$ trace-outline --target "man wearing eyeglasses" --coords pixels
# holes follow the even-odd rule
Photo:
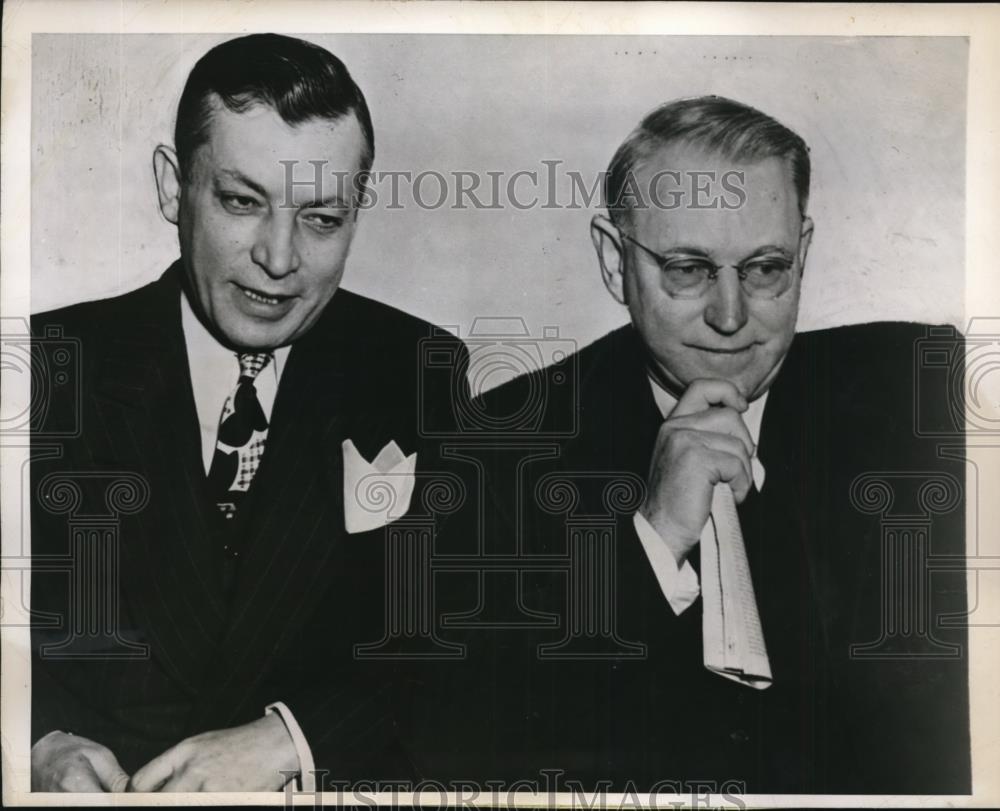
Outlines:
[[[635,518],[641,533],[653,527],[681,566],[697,543],[708,516],[714,484],[725,481],[742,501],[752,486],[751,460],[769,387],[777,376],[794,337],[804,265],[814,225],[805,213],[808,196],[809,160],[805,142],[776,122],[761,120],[728,155],[715,145],[733,132],[712,120],[732,104],[713,99],[681,102],[658,109],[619,149],[607,174],[611,217],[595,216],[591,231],[606,288],[618,302],[628,307],[632,322],[623,335],[640,339],[646,354],[646,371],[655,401],[666,418],[655,441],[647,500]],[[727,174],[740,181],[742,205],[726,209],[719,198],[705,200],[698,182],[684,183],[683,178],[721,179]],[[694,131],[659,143],[649,136],[658,131],[677,132]],[[666,198],[673,206],[657,205]]]
[[[668,103],[652,111],[618,148],[605,179],[608,216],[595,216],[590,230],[606,289],[630,314],[630,322],[560,363],[486,394],[484,411],[507,416],[538,391],[546,398],[537,443],[560,436],[555,451],[527,454],[517,477],[489,474],[498,512],[524,559],[572,560],[568,569],[522,572],[518,604],[534,616],[556,615],[555,627],[496,631],[481,646],[490,673],[466,693],[479,712],[492,712],[490,750],[477,765],[491,774],[528,775],[549,768],[591,790],[679,791],[829,793],[965,793],[970,787],[964,572],[930,572],[929,561],[964,555],[963,468],[914,431],[915,347],[928,328],[913,324],[871,324],[796,335],[796,321],[813,223],[807,215],[811,161],[803,138],[760,111],[728,99],[705,97]],[[754,649],[758,671],[712,660],[713,633],[756,612],[762,641],[749,630],[738,643]],[[923,392],[922,411],[945,421],[947,392]],[[746,601],[746,583],[723,573],[743,553],[754,590]],[[724,512],[743,538],[723,537]],[[619,495],[639,481],[632,507]]]

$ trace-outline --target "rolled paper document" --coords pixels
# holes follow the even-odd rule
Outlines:
[[[709,526],[715,530],[703,532],[701,543],[701,590],[703,605],[703,648],[705,667],[725,677],[758,689],[764,689],[772,684],[772,676],[734,496],[728,483],[719,483],[714,490]]]

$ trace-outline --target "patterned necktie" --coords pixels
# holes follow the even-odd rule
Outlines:
[[[267,436],[268,422],[257,396],[254,380],[272,359],[271,353],[247,353],[239,355],[240,375],[236,389],[226,400],[221,415],[216,447],[208,477],[210,487],[219,509],[226,519],[232,519],[242,498],[249,488],[263,455]]]

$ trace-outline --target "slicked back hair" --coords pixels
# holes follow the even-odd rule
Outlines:
[[[232,112],[241,113],[260,103],[274,109],[286,124],[294,125],[314,119],[335,121],[352,114],[356,117],[364,137],[365,145],[360,167],[363,172],[370,169],[374,158],[374,133],[366,100],[345,66],[338,58],[324,48],[300,39],[276,34],[253,34],[224,42],[214,47],[199,59],[189,75],[180,100],[175,128],[175,144],[182,175],[187,177],[196,149],[207,141],[213,111],[218,101]]]
[[[676,143],[687,144],[734,161],[752,162],[774,157],[788,159],[801,213],[804,217],[808,201],[811,169],[808,146],[800,136],[774,119],[753,107],[720,96],[703,96],[669,102],[652,110],[624,141],[613,156],[604,179],[605,202],[610,216],[617,225],[622,226],[628,217],[635,198],[629,191],[629,178],[638,162],[664,146]]]

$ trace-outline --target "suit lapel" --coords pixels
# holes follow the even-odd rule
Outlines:
[[[741,505],[740,513],[768,647],[785,662],[795,652],[782,650],[784,643],[798,642],[807,615],[814,611],[817,558],[815,547],[823,528],[815,525],[816,511],[808,506],[817,499],[816,486],[822,487],[821,439],[829,426],[829,375],[823,358],[816,358],[808,339],[798,335],[770,392],[763,417],[758,453],[768,475],[763,490]],[[594,364],[582,383],[581,407],[591,410],[585,423],[588,435],[581,447],[604,449],[595,457],[614,461],[611,470],[628,471],[645,479],[662,419],[651,392],[641,340],[630,325],[611,334]],[[640,545],[620,550],[619,581],[637,593],[623,604],[641,608],[648,618],[650,607],[665,604]],[[810,476],[802,475],[807,459]]]
[[[593,364],[583,363],[585,376],[581,381],[580,407],[585,411],[585,430],[590,434],[582,444],[584,448],[604,447],[603,459],[611,460],[616,471],[629,472],[646,479],[658,430],[663,421],[655,403],[645,367],[645,351],[633,327],[629,324],[612,333],[597,349],[601,354]]]
[[[645,366],[645,351],[635,329],[629,324],[616,331],[594,348],[601,354],[593,363],[583,363],[585,377],[581,382],[581,408],[587,411],[580,446],[587,457],[576,462],[576,470],[599,470],[609,475],[632,475],[646,481],[658,431],[663,421],[655,402]],[[631,513],[618,515],[617,585],[620,616],[619,631],[627,640],[650,643],[662,635],[663,620],[670,612],[645,553],[632,528]],[[593,495],[595,512],[606,510],[599,492]]]
[[[137,294],[136,306],[128,312],[128,323],[114,325],[114,335],[105,344],[96,390],[97,409],[116,464],[141,473],[150,489],[150,502],[134,519],[122,523],[122,555],[123,589],[131,609],[148,635],[154,655],[176,679],[194,690],[204,673],[204,662],[218,640],[224,613],[218,590],[218,572],[206,540],[213,530],[204,485],[197,420],[180,321],[179,268],[175,265],[157,282]]]
[[[355,388],[364,385],[349,363],[357,338],[349,326],[342,306],[330,306],[320,322],[292,348],[272,414],[268,447],[247,497],[247,511],[236,530],[248,533],[247,553],[239,568],[231,607],[229,629],[219,659],[234,680],[245,680],[248,673],[261,673],[260,662],[268,660],[311,614],[324,592],[334,554],[344,534],[342,491],[342,441],[349,436],[348,416],[354,413]]]
[[[763,418],[758,453],[768,478],[750,513],[758,525],[749,535],[757,539],[757,549],[750,548],[751,566],[768,647],[785,672],[805,674],[808,664],[804,657],[805,650],[827,645],[826,615],[820,609],[821,556],[828,529],[824,519],[830,487],[826,442],[832,427],[829,371],[824,359],[808,336],[798,335],[771,390]]]

